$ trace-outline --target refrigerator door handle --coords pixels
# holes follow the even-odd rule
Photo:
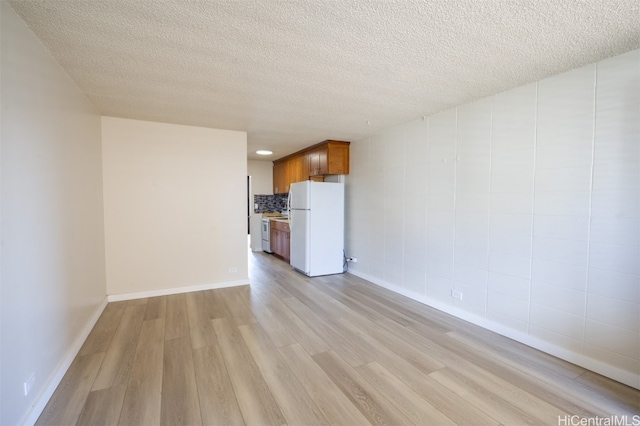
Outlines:
[[[291,212],[291,203],[292,195],[291,188],[288,194],[287,205],[287,217],[288,215],[290,229],[291,229],[293,222]]]

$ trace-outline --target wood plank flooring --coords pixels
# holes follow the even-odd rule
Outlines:
[[[367,425],[456,425],[558,425],[560,418],[577,415],[581,418],[627,416],[629,422],[640,413],[640,391],[616,382],[440,312],[369,283],[350,274],[311,278],[295,273],[286,263],[263,253],[249,253],[251,286],[215,290],[109,303],[36,424],[43,425],[228,425]]]

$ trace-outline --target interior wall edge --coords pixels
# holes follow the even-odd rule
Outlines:
[[[488,319],[449,305],[410,291],[380,279],[358,271],[347,272],[381,287],[463,320],[521,343],[599,374],[634,388],[640,390],[640,374],[624,370],[603,362],[586,356],[577,352],[563,348]]]
[[[101,303],[84,326],[65,355],[61,360],[59,364],[40,393],[36,398],[34,403],[23,419],[20,423],[22,425],[34,425],[42,413],[47,404],[77,355],[88,336],[102,314],[108,303],[108,298],[105,296]]]

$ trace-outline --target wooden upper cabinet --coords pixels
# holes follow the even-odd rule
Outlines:
[[[288,193],[291,183],[310,180],[322,181],[325,175],[345,174],[349,174],[349,148],[350,142],[342,141],[328,140],[317,144],[275,161],[273,169],[273,182],[274,194]]]
[[[310,176],[332,175],[341,174],[349,174],[349,142],[328,140],[314,147],[308,152],[309,172]]]
[[[328,150],[326,146],[317,149],[308,153],[307,157],[309,168],[309,176],[319,176],[328,174]]]
[[[274,163],[273,172],[273,190],[274,194],[287,193],[289,190],[289,173],[288,164],[285,162],[281,162],[277,163]]]
[[[302,181],[307,180],[309,175],[308,170],[308,163],[302,155],[301,155],[290,158],[287,162],[288,166],[290,183],[293,183]]]

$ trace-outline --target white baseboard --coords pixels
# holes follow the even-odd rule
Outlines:
[[[109,302],[129,300],[152,297],[176,294],[207,290],[224,288],[237,286],[248,285],[250,280],[246,279],[215,283],[195,285],[191,286],[178,287],[163,289],[138,292],[114,294],[107,296]]]
[[[35,424],[81,348],[106,306],[108,302],[128,300],[158,296],[229,287],[245,285],[249,285],[249,279],[233,281],[182,287],[149,291],[145,292],[127,293],[106,296],[83,328],[78,336],[59,364],[51,378],[37,397],[33,405],[20,424],[30,426]]]
[[[27,413],[20,424],[31,426],[35,424],[58,386],[92,330],[108,303],[107,297],[105,297],[83,328],[55,370],[52,376],[36,398],[34,403],[31,408]]]
[[[624,370],[598,360],[588,357],[583,354],[560,347],[543,340],[488,319],[447,304],[407,290],[379,279],[357,271],[348,271],[352,274],[379,286],[417,301],[433,308],[469,322],[554,356],[605,376],[636,389],[640,389],[640,374]]]

